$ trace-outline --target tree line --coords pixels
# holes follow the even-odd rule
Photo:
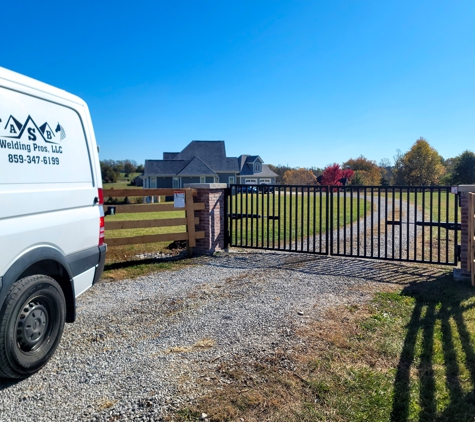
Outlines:
[[[383,159],[378,164],[374,161],[366,158],[362,155],[357,158],[352,158],[340,164],[334,163],[322,168],[296,168],[280,165],[268,165],[277,175],[276,184],[299,185],[335,185],[372,186],[381,185],[385,186],[394,185],[425,186],[471,184],[475,184],[475,154],[468,150],[453,158],[445,159],[429,144],[427,140],[421,137],[414,144],[405,154],[398,150],[392,164],[389,159]]]
[[[143,173],[144,169],[143,164],[137,165],[136,161],[132,160],[104,160],[100,162],[102,175],[102,179],[103,183],[115,183],[122,173],[125,173],[125,177],[129,177],[130,173]]]
[[[341,164],[334,163],[322,168],[313,167],[307,168],[294,168],[283,165],[277,165],[268,164],[269,168],[277,174],[276,184],[297,185],[340,185],[345,184],[357,186],[398,185],[421,186],[475,184],[475,155],[472,151],[466,150],[456,157],[445,159],[425,140],[421,136],[407,152],[403,153],[398,149],[392,163],[386,158],[377,163],[362,156],[351,158]],[[144,173],[144,164],[137,165],[135,160],[105,160],[101,161],[102,178],[104,183],[115,183],[122,172],[127,177],[132,173]]]

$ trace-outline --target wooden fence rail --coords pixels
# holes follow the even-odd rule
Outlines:
[[[467,255],[468,263],[467,267],[471,273],[471,280],[472,286],[475,286],[475,193],[468,193],[468,236]]]
[[[104,209],[106,216],[111,208],[114,208],[115,214],[151,212],[180,211],[185,211],[185,217],[177,218],[163,218],[144,220],[135,220],[107,221],[107,215],[105,219],[106,243],[111,246],[138,244],[180,240],[186,240],[189,254],[192,248],[196,246],[196,239],[200,239],[204,238],[204,231],[195,231],[195,225],[199,223],[199,218],[194,215],[194,210],[203,210],[205,206],[203,203],[198,203],[194,202],[194,196],[196,196],[196,190],[190,189],[109,189],[104,191],[104,198],[122,198],[141,197],[172,196],[177,192],[184,192],[185,196],[185,207],[175,207],[174,204],[105,204]],[[107,237],[107,230],[115,230],[147,228],[172,227],[175,226],[186,226],[186,232],[146,235],[117,238],[111,238]]]

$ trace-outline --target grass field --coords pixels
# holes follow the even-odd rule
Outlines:
[[[138,187],[130,185],[131,181],[136,177],[142,173],[130,173],[127,178],[124,173],[121,173],[120,176],[115,183],[103,183],[103,188],[106,189],[137,189]]]

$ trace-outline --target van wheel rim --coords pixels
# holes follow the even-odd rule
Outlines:
[[[19,348],[25,352],[35,351],[42,343],[48,328],[48,323],[49,317],[47,308],[40,300],[37,300],[28,302],[22,309],[17,321],[17,343]]]

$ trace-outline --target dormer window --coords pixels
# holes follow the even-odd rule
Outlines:
[[[258,160],[254,165],[254,172],[257,173],[261,172],[262,171],[262,167],[260,162]]]

